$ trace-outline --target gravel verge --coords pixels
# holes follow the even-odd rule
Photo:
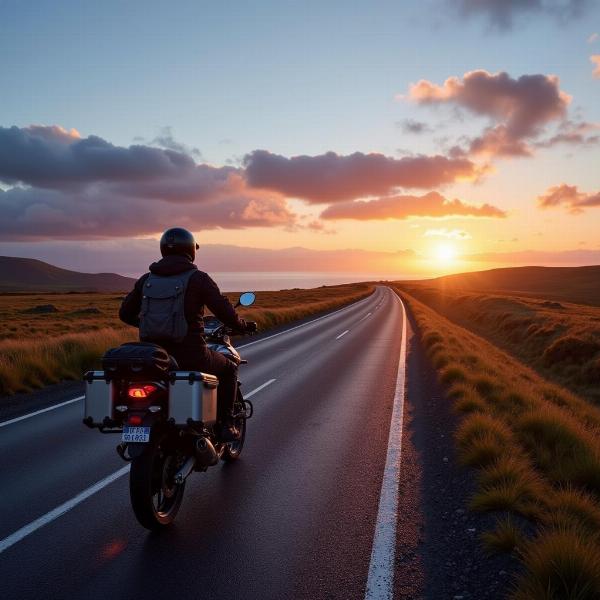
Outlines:
[[[475,475],[473,471],[460,465],[456,455],[453,434],[459,421],[436,378],[435,371],[427,359],[412,319],[408,314],[407,391],[405,400],[399,512],[396,558],[395,598],[438,600],[442,599],[465,600],[506,598],[512,590],[512,583],[519,566],[516,558],[506,555],[487,555],[480,540],[481,533],[493,526],[495,520],[488,515],[468,511],[469,500],[475,489]]]

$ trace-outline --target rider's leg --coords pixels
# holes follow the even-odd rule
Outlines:
[[[224,437],[235,439],[239,436],[239,432],[235,429],[233,421],[233,410],[237,392],[237,365],[222,354],[206,348],[206,356],[202,362],[201,370],[216,375],[219,381],[217,390],[218,410],[218,420],[223,424]]]
[[[211,350],[205,346],[193,346],[195,347],[174,346],[168,349],[175,357],[181,369],[197,370],[217,376],[219,383],[217,390],[218,419],[223,426],[223,438],[229,441],[237,439],[239,434],[234,425],[232,417],[233,408],[237,393],[237,365],[222,354]]]

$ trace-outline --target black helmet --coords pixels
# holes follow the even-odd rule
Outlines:
[[[193,262],[195,258],[195,252],[199,247],[195,240],[193,234],[184,228],[175,227],[169,229],[164,232],[160,240],[160,249],[163,257],[170,255],[179,255],[186,256]]]

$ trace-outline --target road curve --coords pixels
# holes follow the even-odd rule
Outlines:
[[[127,476],[119,477],[2,550],[2,542],[124,467],[114,451],[117,436],[104,436],[81,425],[82,403],[76,402],[0,428],[0,594],[4,599],[51,598],[241,598],[245,599],[364,598],[386,460],[401,346],[402,306],[390,288],[380,287],[368,298],[307,325],[239,347],[250,365],[240,368],[245,393],[261,388],[254,394],[255,416],[249,423],[243,458],[235,464],[213,468],[189,478],[184,501],[175,525],[161,534],[149,534],[137,524],[129,505]]]

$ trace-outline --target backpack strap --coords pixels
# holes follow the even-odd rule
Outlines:
[[[183,281],[184,289],[183,291],[185,295],[185,293],[189,284],[189,282],[191,278],[195,272],[198,272],[197,269],[191,269],[187,271],[178,275]]]

